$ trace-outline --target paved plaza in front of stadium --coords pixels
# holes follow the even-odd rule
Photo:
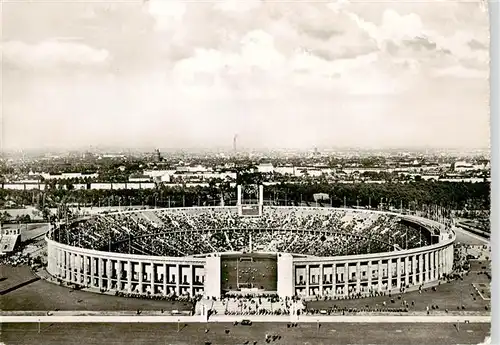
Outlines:
[[[78,290],[72,290],[66,287],[57,285],[40,279],[11,291],[0,296],[0,302],[3,311],[25,310],[26,311],[44,311],[65,310],[80,311],[84,310],[97,311],[128,311],[147,310],[191,310],[191,304],[183,302],[152,300],[146,299],[126,298]],[[24,282],[28,282],[38,277],[26,266],[9,266],[1,265],[0,270],[3,279],[0,283],[0,291],[19,286]]]
[[[393,294],[392,297],[386,296],[371,297],[358,299],[342,300],[331,300],[327,301],[321,300],[308,302],[308,307],[316,309],[327,309],[334,306],[341,308],[358,308],[367,306],[371,308],[396,308],[401,306],[401,302],[405,300],[410,304],[409,311],[425,311],[427,306],[437,305],[440,308],[436,311],[444,312],[447,308],[450,312],[457,311],[463,305],[466,311],[471,311],[484,312],[490,309],[491,305],[490,300],[483,297],[491,295],[490,290],[490,280],[485,272],[491,273],[490,262],[471,260],[471,269],[468,274],[463,277],[463,280],[459,279],[454,281],[436,286],[436,291],[428,288],[419,293],[419,291],[412,291],[400,295],[402,299],[398,299],[399,294]],[[416,302],[414,306],[410,305],[412,301]],[[431,313],[435,312],[431,308]],[[393,298],[394,303],[390,302]],[[382,305],[385,301],[385,307]]]
[[[81,310],[94,311],[135,311],[139,309],[143,311],[176,310],[191,310],[191,304],[182,302],[127,298],[74,290],[42,280],[37,280],[0,296],[3,311],[52,311],[56,310],[77,311]],[[489,314],[490,300],[482,298],[488,295],[490,280],[483,272],[491,272],[490,263],[483,261],[471,261],[471,270],[462,280],[458,280],[437,286],[435,292],[428,288],[421,293],[414,291],[403,294],[400,300],[396,295],[364,298],[360,299],[319,301],[308,302],[308,307],[316,309],[327,309],[334,306],[341,308],[361,308],[367,305],[371,308],[382,308],[384,301],[388,308],[400,306],[401,301],[406,300],[410,305],[409,312],[424,312],[427,306],[438,305],[440,309],[430,313],[444,313],[446,308],[451,313],[463,312],[456,307],[464,305],[466,312],[484,313]],[[0,282],[0,291],[4,291],[9,288],[29,281],[36,277],[27,266],[2,266],[1,270],[4,280]],[[396,302],[391,304],[391,298]],[[476,290],[478,286],[483,288]],[[411,306],[413,300],[415,305]]]

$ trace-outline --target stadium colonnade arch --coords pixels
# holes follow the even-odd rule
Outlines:
[[[290,297],[296,295],[305,297],[358,295],[375,291],[380,292],[399,291],[404,287],[418,286],[438,280],[453,270],[453,245],[456,237],[452,229],[445,229],[444,225],[425,218],[388,212],[365,210],[348,210],[354,212],[367,212],[394,215],[419,226],[424,231],[439,229],[435,243],[417,248],[396,250],[388,252],[328,257],[309,256],[298,253],[267,253],[267,255],[274,255],[277,263],[276,292],[280,297]],[[221,280],[222,259],[236,253],[210,253],[182,257],[152,256],[92,250],[62,243],[49,234],[46,238],[48,259],[47,270],[49,274],[68,283],[78,284],[85,287],[115,291],[126,293],[167,295],[173,293],[178,294],[201,295],[218,298],[222,295]],[[125,212],[154,212],[160,209],[146,210]],[[228,209],[232,207],[210,207],[210,209]],[[175,210],[180,209],[162,209],[162,211]],[[306,207],[314,212],[314,207]],[[277,209],[291,207],[273,207]]]

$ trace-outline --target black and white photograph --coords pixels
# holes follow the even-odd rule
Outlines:
[[[124,344],[173,345],[347,345],[447,345],[492,344],[492,287],[492,243],[495,209],[492,205],[492,165],[491,107],[492,33],[489,12],[499,4],[483,0],[0,0],[0,129],[0,345]]]

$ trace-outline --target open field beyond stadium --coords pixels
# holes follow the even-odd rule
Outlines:
[[[417,345],[477,344],[483,341],[489,333],[490,328],[488,324],[453,324],[423,323],[419,324],[401,323],[395,324],[321,323],[320,327],[315,323],[299,324],[298,327],[288,328],[286,324],[266,323],[255,323],[251,326],[245,326],[220,323],[207,325],[199,324],[117,323],[49,323],[35,324],[20,323],[12,324],[2,324],[2,341],[7,344],[40,345],[50,344],[50,345],[79,343],[90,344],[155,344],[186,345],[209,344],[217,345],[234,344],[265,344],[265,334],[280,336],[271,344],[304,345],[357,344],[398,344]]]

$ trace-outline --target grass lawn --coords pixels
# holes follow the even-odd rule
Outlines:
[[[138,309],[145,310],[191,310],[191,305],[188,303],[150,300],[118,297],[82,291],[76,291],[47,282],[43,280],[40,280],[0,296],[0,304],[3,310],[9,311],[18,310],[36,311],[39,310],[76,310],[105,311],[134,311]],[[2,277],[6,279],[0,283],[2,291],[10,287],[29,280],[35,276],[27,266],[21,266],[15,267],[2,265],[0,268]]]

